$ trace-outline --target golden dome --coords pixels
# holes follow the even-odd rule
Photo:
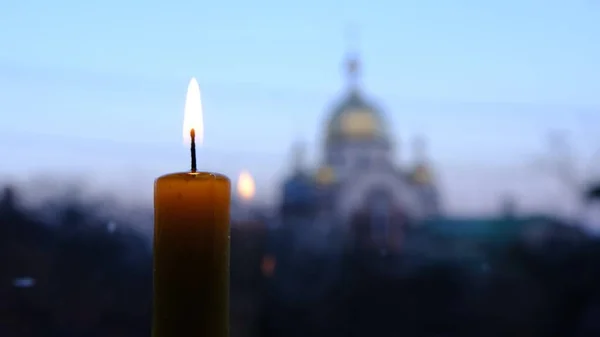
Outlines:
[[[333,169],[332,168],[327,166],[323,166],[318,169],[316,176],[316,180],[318,184],[323,185],[328,185],[334,182],[335,180],[335,174]]]
[[[350,137],[355,138],[369,137],[373,136],[377,134],[377,121],[373,114],[368,111],[357,110],[349,112],[342,116],[340,122],[341,123],[340,128],[342,133]]]
[[[411,178],[414,182],[418,184],[427,185],[432,183],[432,176],[430,170],[424,165],[418,165],[414,170]]]
[[[381,138],[386,138],[386,128],[381,114],[377,108],[365,101],[357,91],[352,91],[349,96],[333,109],[333,113],[327,128],[326,141],[328,143],[347,140],[369,140]]]
[[[384,120],[383,115],[376,106],[364,98],[359,87],[359,83],[360,63],[357,55],[348,55],[346,62],[346,73],[348,78],[349,90],[346,96],[332,109],[327,127],[325,140],[327,144],[356,140],[373,140],[380,139],[387,140],[386,124]]]

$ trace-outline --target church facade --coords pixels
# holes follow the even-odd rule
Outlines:
[[[346,69],[348,79],[347,88],[342,97],[335,102],[328,112],[328,119],[325,126],[321,160],[319,166],[312,172],[299,171],[285,184],[290,185],[296,180],[311,181],[319,198],[319,211],[330,214],[343,223],[350,223],[352,218],[358,214],[367,215],[377,222],[385,222],[385,218],[391,214],[399,214],[405,218],[418,221],[439,215],[441,208],[438,192],[424,149],[424,141],[420,140],[415,141],[416,158],[404,168],[396,163],[394,139],[384,112],[368,96],[359,84],[359,65],[357,57],[349,57]]]

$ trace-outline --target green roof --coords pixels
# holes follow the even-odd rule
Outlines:
[[[503,240],[512,238],[517,235],[522,227],[531,221],[530,219],[506,219],[500,218],[496,219],[492,218],[488,219],[471,219],[449,218],[438,219],[426,221],[423,225],[430,232],[440,235],[457,239],[480,240]]]

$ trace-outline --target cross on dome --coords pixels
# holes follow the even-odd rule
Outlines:
[[[347,78],[348,84],[351,90],[357,90],[359,83],[361,67],[359,54],[358,39],[358,30],[356,25],[352,24],[347,27],[346,39],[347,47],[348,52],[347,53],[345,65],[345,71]]]
[[[351,89],[358,89],[360,73],[360,61],[357,53],[352,53],[347,56],[346,65],[346,71],[348,83]]]

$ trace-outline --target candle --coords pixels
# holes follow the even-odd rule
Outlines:
[[[202,112],[199,87],[195,79],[192,79],[188,88],[184,118],[184,139],[191,144],[191,171],[164,175],[158,178],[155,183],[154,202],[154,240],[153,249],[154,255],[153,286],[154,290],[153,307],[153,337],[191,337],[195,336],[212,337],[227,337],[229,333],[229,243],[230,180],[226,176],[216,173],[198,172],[196,166],[195,142],[202,142]]]

